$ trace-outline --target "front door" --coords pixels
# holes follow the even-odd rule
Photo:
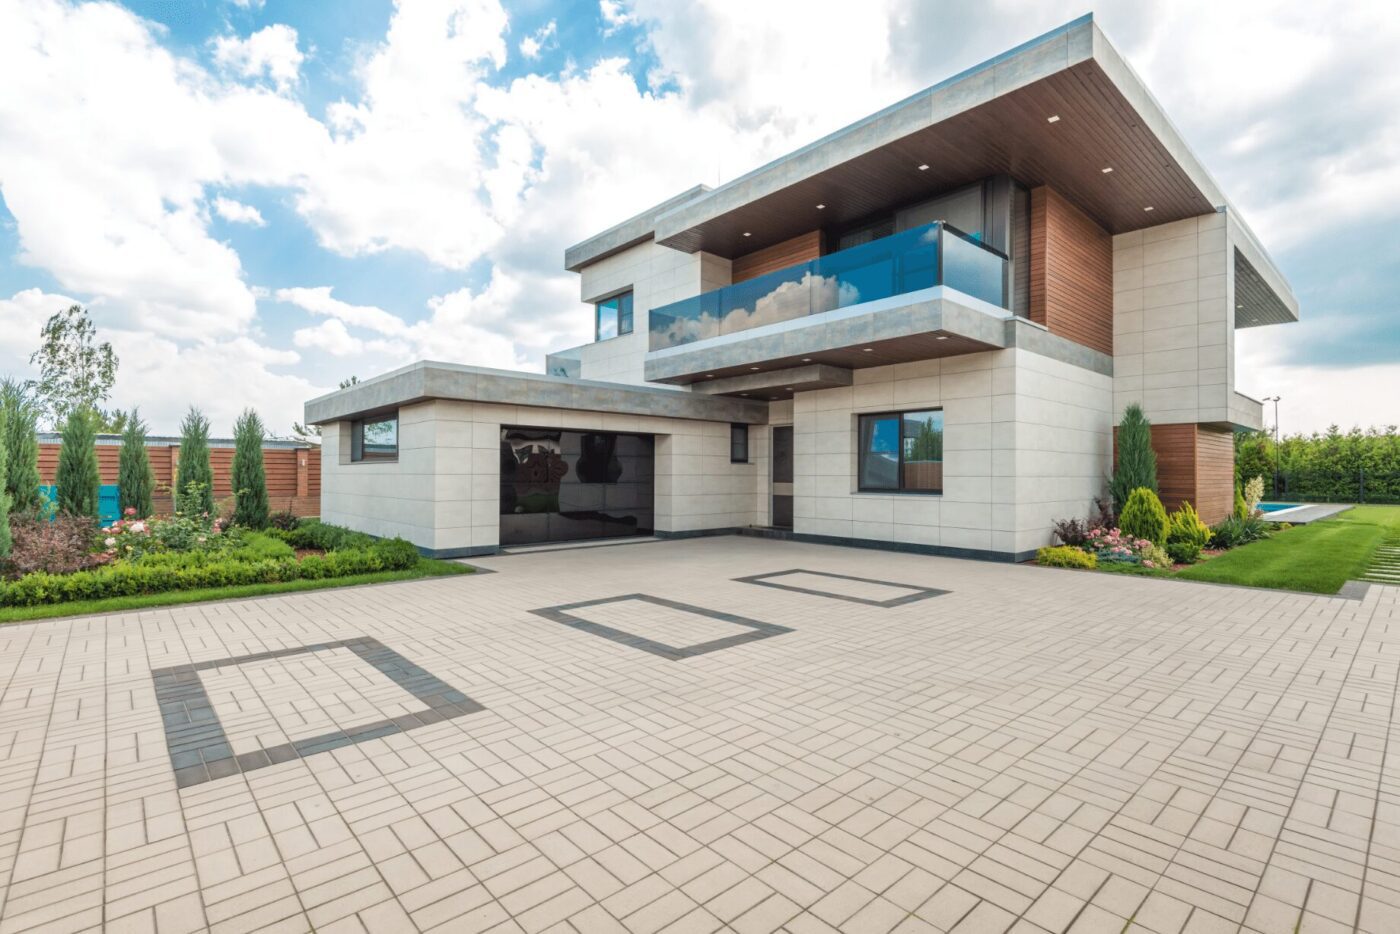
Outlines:
[[[791,529],[793,524],[793,426],[777,426],[772,429],[771,514],[771,524],[775,527]]]

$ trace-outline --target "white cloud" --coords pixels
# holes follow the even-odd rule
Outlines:
[[[551,19],[547,24],[522,40],[519,45],[519,50],[526,59],[537,59],[543,50],[554,47],[554,40],[557,30],[557,22]]]
[[[297,82],[304,56],[298,47],[298,32],[291,27],[283,24],[275,24],[264,27],[245,38],[234,36],[217,36],[212,42],[214,60],[223,68],[242,78],[258,79],[266,77],[280,90],[286,90]]]
[[[234,223],[246,224],[258,227],[266,226],[266,222],[257,208],[223,196],[217,196],[213,205],[216,214],[225,220]]]
[[[599,0],[599,9],[600,15],[605,25],[605,35],[610,35],[622,27],[634,23],[637,19],[628,11],[625,0]]]

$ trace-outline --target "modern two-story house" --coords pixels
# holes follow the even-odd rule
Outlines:
[[[1211,522],[1232,506],[1233,431],[1261,424],[1260,403],[1235,392],[1235,330],[1297,320],[1298,305],[1280,271],[1153,99],[1091,19],[1085,16],[717,188],[696,187],[569,248],[564,258],[592,309],[595,341],[550,356],[541,375],[431,362],[415,364],[306,403],[306,420],[324,426],[322,509],[325,519],[382,535],[402,535],[434,555],[473,555],[519,544],[634,535],[681,536],[756,529],[797,539],[1012,560],[1050,542],[1052,519],[1087,514],[1112,469],[1114,425],[1127,405],[1139,402],[1152,422],[1163,499],[1170,509],[1187,499]]]

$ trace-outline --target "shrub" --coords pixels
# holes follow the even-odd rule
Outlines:
[[[1160,546],[1167,541],[1169,523],[1166,511],[1157,496],[1150,488],[1138,487],[1131,492],[1119,515],[1119,527],[1125,534],[1134,538],[1145,539]]]
[[[245,409],[235,423],[235,451],[231,471],[231,477],[235,500],[234,520],[236,524],[253,529],[265,528],[268,522],[269,506],[262,447],[265,439],[265,429],[259,416],[251,409]]]
[[[349,548],[319,557],[309,557],[299,561],[289,556],[243,560],[227,554],[192,552],[184,554],[153,554],[134,561],[121,560],[102,567],[62,574],[39,570],[11,582],[0,583],[0,606],[28,606],[195,589],[339,577],[410,568],[420,559],[416,547],[400,538],[373,542],[367,547]]]
[[[1202,552],[1202,546],[1194,541],[1183,540],[1179,541],[1169,541],[1165,549],[1172,562],[1178,564],[1193,564],[1199,560]]]
[[[182,422],[178,469],[174,486],[175,494],[175,508],[178,513],[197,515],[214,513],[213,488],[213,478],[209,449],[209,421],[198,409],[191,407]]]
[[[96,414],[83,406],[70,412],[63,427],[55,481],[57,503],[60,513],[97,518],[99,510],[100,477],[95,443],[96,427]]]
[[[296,529],[300,522],[299,518],[289,509],[276,512],[269,515],[268,523],[270,527],[284,531],[290,531]]]
[[[1120,516],[1134,490],[1140,488],[1147,488],[1155,493],[1158,489],[1156,457],[1151,445],[1151,427],[1138,404],[1128,406],[1120,423],[1116,437],[1117,455],[1116,467],[1110,482],[1110,492]]]
[[[299,523],[295,529],[278,533],[281,538],[295,548],[333,551],[349,547],[363,547],[376,541],[371,536],[342,527],[323,523],[314,519],[308,519]]]
[[[1248,518],[1251,512],[1244,497],[1240,486],[1237,483],[1235,489],[1233,515],[1237,518],[1243,520]]]
[[[9,518],[10,496],[5,487],[3,480],[7,475],[6,465],[8,452],[4,441],[6,434],[5,427],[7,420],[7,415],[3,407],[0,407],[0,561],[9,554],[11,546],[11,536]]]
[[[118,482],[119,508],[124,516],[129,515],[142,520],[153,513],[152,498],[155,485],[155,478],[146,444],[146,427],[137,410],[133,410],[123,431],[119,459]]]
[[[1171,514],[1166,544],[1182,543],[1195,545],[1197,555],[1210,542],[1211,530],[1200,518],[1193,506],[1188,502],[1183,502],[1181,508]]]
[[[1115,528],[1107,530],[1094,530],[1090,536],[1090,545],[1100,566],[1107,566],[1123,564],[1140,565],[1149,568],[1165,567],[1169,559],[1164,551],[1148,539],[1128,535],[1122,530]]]
[[[1096,514],[1085,520],[1074,518],[1055,521],[1053,525],[1054,533],[1064,545],[1083,549],[1089,547],[1089,536],[1095,529],[1106,530],[1116,527],[1116,521],[1111,500],[1095,499]]]
[[[92,550],[97,527],[95,521],[86,516],[57,516],[50,519],[34,515],[16,515],[11,521],[13,542],[7,565],[9,573],[19,575],[40,571],[59,574],[72,572],[97,565],[107,560],[106,556],[94,554]]]
[[[0,476],[0,488],[9,493],[11,511],[18,513],[38,512],[40,504],[40,476],[38,468],[37,410],[24,384],[14,379],[7,378],[0,381],[0,410],[5,414],[5,427],[0,443],[6,450],[7,469]]]
[[[1238,516],[1230,516],[1212,528],[1212,532],[1210,544],[1212,548],[1227,549],[1269,537],[1270,531],[1267,523],[1256,515],[1243,518]]]
[[[1077,547],[1064,546],[1043,547],[1038,549],[1036,561],[1040,566],[1054,567],[1092,569],[1097,567],[1097,559],[1095,555],[1084,551]]]

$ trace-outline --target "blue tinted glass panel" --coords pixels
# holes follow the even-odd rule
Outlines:
[[[1001,307],[1005,307],[1005,277],[1006,261],[998,254],[973,241],[949,233],[944,236],[944,284],[950,288]]]
[[[860,416],[859,485],[861,489],[895,490],[899,488],[900,420],[896,415],[880,416]]]

